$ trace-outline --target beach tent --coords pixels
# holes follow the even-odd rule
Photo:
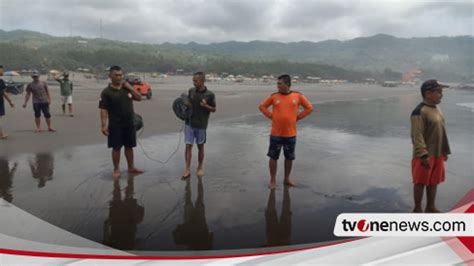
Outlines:
[[[4,71],[4,76],[9,77],[20,76],[20,74],[18,72],[14,71],[6,71],[5,73]]]

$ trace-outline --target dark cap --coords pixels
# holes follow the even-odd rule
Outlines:
[[[33,77],[39,77],[39,72],[37,71],[33,71],[31,75]]]
[[[446,88],[450,87],[448,85],[439,83],[438,80],[432,79],[424,81],[420,89],[422,94],[425,94],[423,93],[430,90],[434,90],[440,88]]]

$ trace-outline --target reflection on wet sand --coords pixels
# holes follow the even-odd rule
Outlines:
[[[136,239],[137,225],[143,221],[144,215],[144,207],[139,205],[137,201],[134,197],[134,177],[129,175],[127,182],[127,186],[125,189],[125,195],[122,200],[122,192],[120,186],[120,180],[118,179],[114,180],[113,198],[110,202],[108,219],[104,223],[104,229],[103,244],[116,248],[124,250],[134,250],[136,247]]]
[[[205,215],[204,194],[202,179],[198,177],[198,195],[195,204],[193,205],[191,197],[191,178],[186,179],[184,214],[184,222],[175,228],[172,234],[176,245],[185,245],[190,250],[208,250],[212,249],[213,243],[213,233],[209,231]]]
[[[275,189],[270,190],[270,193],[268,198],[267,205],[265,212],[266,228],[266,243],[263,245],[266,247],[287,245],[291,245],[292,225],[292,219],[291,204],[290,199],[289,186],[284,186],[284,190],[282,208],[280,218],[279,220],[276,208],[276,204]]]
[[[38,187],[41,188],[45,186],[47,181],[52,180],[54,173],[54,158],[51,154],[47,153],[38,153],[35,157],[35,161],[30,161],[29,163],[31,171],[33,178],[38,180]]]
[[[11,191],[13,179],[15,173],[18,165],[19,164],[15,162],[12,168],[10,170],[10,164],[7,158],[1,157],[0,158],[0,197],[9,202],[12,202],[13,198],[12,192]]]

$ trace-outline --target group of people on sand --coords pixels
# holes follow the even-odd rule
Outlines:
[[[287,74],[279,76],[277,84],[278,92],[272,94],[260,104],[259,109],[266,117],[272,120],[272,127],[268,152],[270,175],[270,182],[269,187],[272,189],[276,188],[276,180],[277,164],[282,148],[285,157],[284,172],[284,184],[291,186],[296,185],[290,178],[293,160],[295,160],[295,150],[297,130],[297,122],[310,114],[313,110],[312,104],[302,93],[291,90],[291,77]],[[108,147],[112,149],[113,171],[113,177],[117,178],[121,175],[119,166],[121,149],[123,146],[126,159],[129,173],[142,173],[143,170],[136,168],[134,162],[133,148],[136,147],[136,131],[134,125],[134,117],[133,100],[140,101],[141,97],[123,78],[122,69],[118,66],[112,66],[109,71],[110,84],[102,91],[99,104],[101,121],[102,133],[108,137]],[[198,163],[196,174],[199,178],[205,175],[203,164],[205,155],[204,145],[207,139],[207,130],[210,114],[216,111],[216,99],[215,94],[205,86],[205,73],[197,72],[192,77],[193,87],[188,90],[186,106],[192,109],[192,116],[185,121],[184,133],[185,145],[185,168],[182,178],[186,179],[191,177],[191,166],[193,145],[196,144],[198,149]],[[300,106],[304,107],[303,111],[299,111]],[[272,110],[267,109],[271,106]]]
[[[40,74],[35,70],[31,75],[33,81],[26,85],[26,93],[23,106],[25,109],[31,97],[36,127],[34,132],[38,133],[42,131],[41,124],[41,116],[45,117],[44,118],[49,132],[56,132],[56,129],[52,125],[50,108],[51,102],[51,96],[48,85],[45,81],[40,80]],[[60,85],[60,92],[62,100],[62,109],[64,116],[66,113],[66,103],[68,106],[69,116],[73,117],[72,108],[72,99],[73,83],[69,80],[69,76],[68,72],[64,72],[61,76],[56,76],[55,79]],[[11,108],[16,107],[6,92],[6,85],[3,79],[0,79],[0,118],[5,115],[4,99],[8,102]],[[0,139],[7,139],[8,135],[3,131],[0,123]],[[3,76],[4,70],[3,66],[0,64],[0,77]]]
[[[413,212],[439,212],[435,203],[437,186],[445,180],[445,162],[451,152],[446,132],[444,116],[438,106],[443,96],[443,88],[450,87],[431,78],[421,85],[420,90],[423,100],[411,113],[411,137],[413,146],[412,173],[414,204]],[[269,188],[276,189],[277,164],[282,148],[284,156],[284,186],[296,186],[291,177],[292,166],[295,159],[295,148],[297,140],[297,123],[312,113],[313,105],[302,93],[291,90],[291,77],[285,74],[278,77],[276,86],[278,90],[260,103],[259,109],[272,123],[268,150],[270,179]],[[124,78],[123,72],[120,66],[110,66],[109,71],[110,84],[101,92],[99,106],[100,110],[101,132],[107,137],[108,147],[112,149],[113,178],[120,178],[120,154],[123,146],[129,173],[140,174],[144,171],[135,167],[133,149],[138,142],[134,122],[135,114],[132,101],[140,101],[142,97]],[[205,86],[205,73],[197,72],[192,77],[193,87],[188,90],[186,106],[192,109],[192,116],[185,121],[184,135],[185,139],[185,167],[182,179],[191,178],[191,166],[193,145],[196,144],[198,149],[198,166],[196,172],[197,177],[204,177],[204,146],[207,140],[207,130],[210,114],[217,111],[215,94]],[[49,109],[51,98],[47,84],[39,79],[38,73],[33,73],[33,81],[27,85],[24,108],[32,95],[36,129],[36,133],[41,131],[40,118],[42,114],[45,118],[49,131],[56,131],[51,124],[51,115]],[[72,92],[73,86],[66,72],[62,78],[55,78],[61,85],[62,107],[64,115],[68,104],[69,115],[72,116]],[[5,99],[13,109],[14,103],[5,92],[5,83],[0,78],[0,138],[4,139],[8,136],[2,131],[1,119],[5,114]],[[421,205],[425,190],[427,199],[425,208]],[[3,67],[0,65],[0,76],[3,76]]]

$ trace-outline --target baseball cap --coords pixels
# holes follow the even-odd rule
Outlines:
[[[39,77],[39,72],[37,71],[33,71],[31,75],[33,77]]]
[[[448,85],[439,83],[438,80],[434,79],[429,79],[431,80],[427,80],[424,82],[423,83],[420,89],[422,94],[427,91],[436,89],[441,88],[446,88],[450,87]]]

